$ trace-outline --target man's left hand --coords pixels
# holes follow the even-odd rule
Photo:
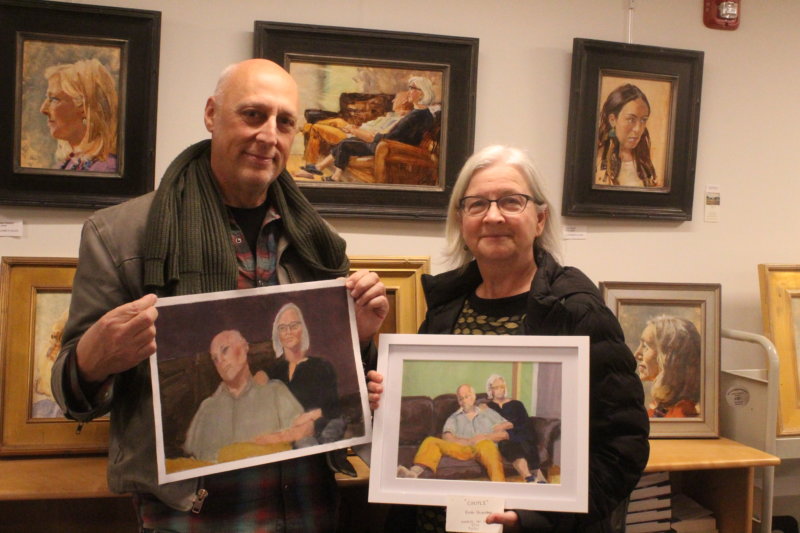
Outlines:
[[[368,343],[378,331],[389,310],[389,304],[386,294],[385,287],[376,273],[365,270],[359,270],[352,274],[346,279],[345,283],[355,303],[355,312],[359,341],[364,345]]]

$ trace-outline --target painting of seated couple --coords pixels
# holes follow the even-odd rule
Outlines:
[[[290,64],[290,72],[299,83],[301,116],[287,168],[298,182],[322,184],[425,186],[440,187],[439,161],[441,150],[444,75],[441,71],[297,62]]]

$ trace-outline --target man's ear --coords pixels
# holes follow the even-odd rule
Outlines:
[[[209,97],[206,103],[204,114],[204,120],[205,126],[208,131],[213,133],[214,126],[214,122],[216,117],[216,104],[213,96]]]

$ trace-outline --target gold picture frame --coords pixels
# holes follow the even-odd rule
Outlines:
[[[800,378],[800,370],[798,362],[798,346],[800,346],[800,265],[758,264],[760,287],[762,318],[765,335],[773,342],[778,352],[780,369],[779,380],[778,436],[800,435]]]
[[[49,386],[49,372],[59,348],[61,332],[68,307],[77,260],[68,258],[3,257],[0,267],[0,377],[0,455],[30,455],[88,453],[106,451],[108,439],[108,419],[98,420],[84,426],[80,433],[76,432],[77,422],[65,419],[54,404]]]
[[[351,272],[362,269],[370,270],[378,274],[385,286],[390,303],[390,310],[378,334],[383,333],[416,333],[425,316],[426,306],[422,290],[421,276],[430,272],[430,258],[425,256],[411,256],[407,257],[399,256],[350,256]]]

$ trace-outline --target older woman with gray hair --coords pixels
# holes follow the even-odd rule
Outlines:
[[[649,452],[648,436],[649,424],[635,362],[618,321],[604,303],[594,283],[576,268],[559,265],[555,253],[558,247],[557,220],[531,159],[521,150],[503,146],[490,146],[479,151],[467,160],[456,181],[448,207],[446,229],[449,254],[456,268],[435,276],[424,276],[422,281],[428,307],[420,333],[473,335],[477,334],[582,335],[590,337],[590,425],[588,510],[587,514],[525,511],[509,511],[489,515],[487,523],[500,523],[520,531],[611,531],[611,515],[633,489],[647,463]],[[421,531],[444,531],[444,514],[395,506],[388,517],[386,531],[400,532]],[[374,371],[369,373],[370,402],[374,409],[379,406],[383,377]]]
[[[678,418],[697,417],[700,413],[700,399],[702,362],[701,361],[701,337],[694,323],[686,319],[668,315],[662,315],[649,319],[642,333],[639,346],[634,354],[637,361],[637,371],[642,381],[652,382],[651,400],[648,406],[648,413],[651,418]]]
[[[505,379],[500,374],[493,374],[487,379],[486,386],[487,397],[490,401],[486,404],[514,426],[507,430],[509,439],[498,442],[499,450],[503,458],[511,462],[515,469],[526,482],[548,483],[546,479],[539,468],[540,460],[537,437],[524,404],[520,401],[509,397]]]
[[[322,416],[315,421],[315,438],[321,443],[337,441],[342,437],[345,429],[345,422],[341,417],[336,373],[334,367],[327,359],[308,355],[310,343],[308,329],[300,309],[295,303],[287,303],[280,308],[274,319],[272,340],[277,360],[267,367],[269,378],[284,382],[306,411],[321,409]]]

